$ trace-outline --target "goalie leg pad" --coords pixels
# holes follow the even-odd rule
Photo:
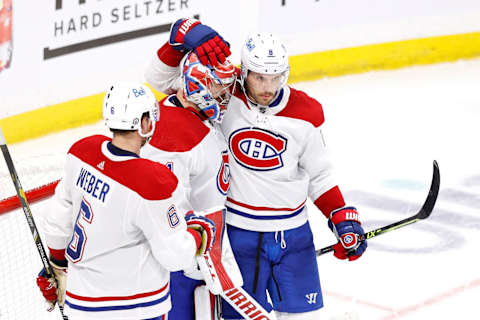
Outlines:
[[[209,320],[216,319],[216,313],[215,296],[210,293],[209,289],[204,285],[196,287],[194,292],[195,310],[195,320]]]

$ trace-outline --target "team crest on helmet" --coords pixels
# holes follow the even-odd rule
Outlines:
[[[242,128],[233,132],[229,138],[229,147],[234,158],[240,165],[253,170],[265,171],[277,169],[283,167],[282,153],[286,150],[287,142],[286,138],[278,134],[259,128]]]
[[[255,47],[255,43],[254,45],[253,40],[254,39],[250,38],[246,41],[246,45],[245,43],[247,49],[250,51],[254,49]]]
[[[222,162],[219,171],[217,175],[217,186],[219,190],[223,195],[227,195],[230,183],[230,168],[228,160],[228,152],[226,151],[222,151]]]

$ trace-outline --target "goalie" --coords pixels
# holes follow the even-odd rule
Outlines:
[[[230,181],[229,161],[227,147],[224,137],[219,128],[236,83],[236,69],[226,58],[230,53],[227,45],[218,37],[212,40],[212,45],[223,45],[215,48],[224,54],[222,59],[209,62],[205,60],[209,53],[201,47],[196,52],[188,51],[192,47],[190,35],[181,40],[177,32],[181,28],[195,27],[197,35],[212,30],[205,26],[183,26],[179,23],[173,26],[171,42],[183,42],[174,49],[168,42],[155,53],[152,68],[160,68],[162,72],[171,72],[172,76],[167,96],[160,103],[161,116],[151,140],[142,150],[142,156],[168,166],[177,177],[187,192],[188,206],[196,212],[202,211],[216,222],[217,233],[216,242],[211,254],[222,255],[221,262],[235,286],[241,286],[243,282],[227,237],[223,232],[224,218],[224,207]],[[195,264],[183,271],[171,273],[171,282],[172,308],[167,318],[185,320],[221,318],[219,303],[214,303],[204,280],[213,280],[208,273],[202,274]],[[166,64],[156,63],[158,61],[166,61]],[[202,65],[201,58],[206,64]]]

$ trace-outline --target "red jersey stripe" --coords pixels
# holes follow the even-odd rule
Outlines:
[[[272,211],[294,211],[300,208],[305,204],[306,200],[303,201],[300,205],[295,208],[273,208],[267,207],[253,206],[239,202],[228,197],[227,196],[227,201],[242,207],[253,210]]]
[[[77,295],[72,293],[68,291],[66,291],[66,295],[69,297],[79,300],[84,301],[96,302],[105,301],[113,301],[130,300],[147,297],[159,294],[160,293],[167,289],[169,285],[169,283],[168,282],[165,286],[155,291],[145,293],[141,293],[129,296],[122,296],[100,297],[86,297]]]

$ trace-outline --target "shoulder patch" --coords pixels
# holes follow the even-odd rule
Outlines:
[[[191,150],[202,141],[205,136],[209,133],[210,129],[203,123],[201,119],[188,110],[178,107],[173,107],[162,105],[160,107],[160,119],[156,124],[154,133],[149,143],[156,148],[169,152],[185,152]]]
[[[290,87],[290,96],[289,100],[287,104],[283,110],[276,114],[276,116],[280,116],[293,118],[303,120],[311,123],[314,127],[318,127],[324,123],[324,118],[323,107],[319,102],[302,91],[294,89]]]

